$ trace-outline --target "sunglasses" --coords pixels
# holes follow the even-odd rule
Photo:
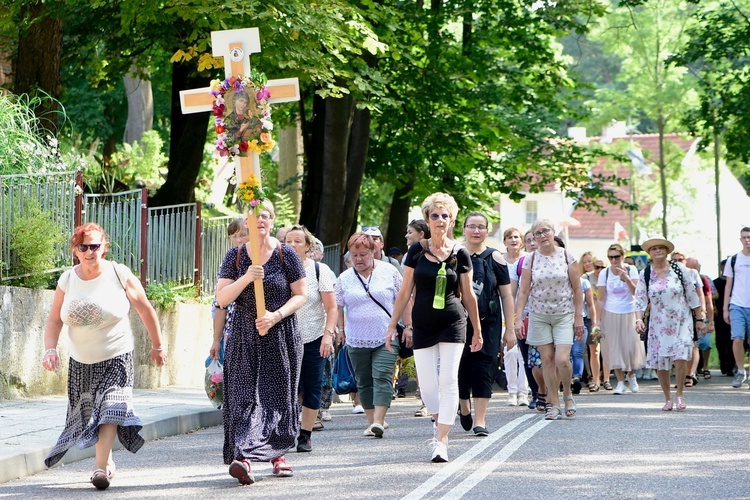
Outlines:
[[[94,252],[98,251],[99,249],[102,245],[101,243],[98,243],[94,244],[79,244],[77,247],[80,252],[84,253],[86,252],[90,249]]]
[[[613,260],[619,259],[622,258],[622,255],[608,255],[608,259]]]
[[[594,265],[595,269],[599,270],[603,270],[607,267],[603,266],[595,266]]]
[[[450,214],[446,213],[440,214],[436,213],[432,213],[431,215],[430,213],[430,219],[434,221],[440,220],[441,216],[444,220],[448,220],[450,218]]]
[[[379,226],[362,226],[362,232],[365,232],[369,230],[379,230]]]

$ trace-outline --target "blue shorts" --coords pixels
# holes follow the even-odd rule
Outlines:
[[[731,339],[739,339],[744,341],[748,339],[748,331],[750,331],[750,308],[741,307],[730,303],[729,310],[731,333]]]

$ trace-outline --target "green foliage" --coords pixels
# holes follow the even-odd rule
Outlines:
[[[386,183],[380,183],[371,177],[365,177],[362,184],[360,196],[360,204],[358,214],[358,221],[360,225],[385,227],[388,213],[388,208],[392,198],[394,190],[393,185]]]
[[[294,205],[288,194],[276,192],[273,197],[272,203],[273,201],[275,212],[275,228],[294,225],[297,221],[297,215],[294,209]]]
[[[42,210],[36,200],[30,200],[25,203],[23,210],[18,212],[14,215],[10,230],[11,237],[10,250],[13,262],[17,263],[10,272],[15,275],[27,275],[15,281],[15,285],[33,288],[44,288],[48,285],[49,277],[45,274],[46,270],[55,267],[58,246],[64,243],[65,238],[52,213]]]
[[[58,149],[58,144],[56,139],[49,136],[43,137],[43,129],[40,125],[41,118],[35,116],[32,110],[39,105],[42,100],[52,98],[44,97],[17,96],[10,94],[0,94],[0,175],[41,172],[62,171],[66,169],[64,161]]]
[[[152,192],[163,184],[166,173],[166,166],[168,159],[162,152],[163,142],[158,133],[153,130],[145,132],[141,140],[132,144],[124,143],[121,149],[112,155],[112,163],[118,179],[126,184],[130,189],[142,184]]]
[[[196,297],[196,289],[192,286],[187,287],[174,283],[148,283],[145,290],[148,298],[155,308],[165,311],[169,311],[173,309],[178,302],[185,302],[194,300]]]

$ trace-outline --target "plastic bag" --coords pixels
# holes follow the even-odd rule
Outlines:
[[[339,351],[335,360],[332,374],[334,391],[339,395],[348,394],[356,391],[356,382],[353,368],[348,355],[347,346],[343,346]]]
[[[212,360],[206,369],[204,384],[207,396],[216,409],[221,409],[223,405],[223,365],[217,360]]]

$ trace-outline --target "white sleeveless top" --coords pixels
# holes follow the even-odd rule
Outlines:
[[[134,340],[129,320],[130,303],[126,295],[123,285],[133,275],[128,267],[122,264],[116,264],[117,269],[116,273],[112,261],[102,261],[103,272],[97,277],[91,280],[82,280],[73,269],[64,272],[59,279],[58,286],[65,294],[61,310],[61,319],[69,328],[70,347],[71,357],[80,363],[94,364],[134,350]]]

